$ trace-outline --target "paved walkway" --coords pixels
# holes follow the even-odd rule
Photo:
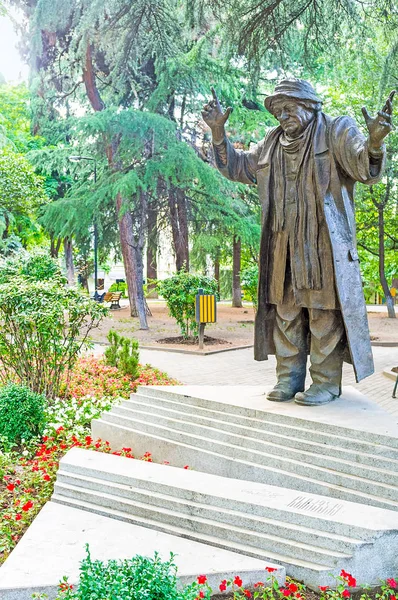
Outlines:
[[[199,385],[262,385],[266,383],[272,385],[275,381],[275,359],[272,355],[268,361],[256,362],[253,358],[253,348],[203,356],[153,350],[140,350],[140,362],[147,363],[164,371],[184,384]],[[344,364],[344,370],[343,385],[353,385],[364,394],[375,401],[387,411],[398,417],[398,399],[391,398],[394,381],[383,374],[383,369],[389,366],[398,365],[398,348],[373,347],[373,351],[375,363],[375,374],[357,384],[351,366]]]

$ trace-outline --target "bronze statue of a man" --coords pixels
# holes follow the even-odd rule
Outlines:
[[[232,108],[223,111],[213,89],[213,100],[204,106],[202,116],[212,131],[216,164],[221,173],[231,180],[257,185],[262,208],[263,221],[260,253],[258,303],[255,326],[255,360],[266,360],[268,354],[276,354],[277,385],[267,395],[268,400],[283,402],[294,399],[296,403],[310,406],[328,403],[340,396],[343,360],[353,363],[357,382],[373,373],[374,367],[356,243],[353,193],[355,182],[374,184],[381,178],[385,161],[384,139],[392,128],[392,91],[383,109],[373,118],[362,108],[369,134],[367,139],[359,130],[354,120],[347,116],[331,118],[321,111],[322,102],[309,82],[297,79],[286,79],[277,85],[273,94],[266,98],[265,107],[279,120],[279,126],[270,130],[262,141],[248,151],[237,151],[226,137],[224,127]],[[312,385],[305,390],[306,363],[309,352]]]

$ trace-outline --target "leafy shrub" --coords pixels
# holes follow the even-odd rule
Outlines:
[[[98,303],[92,301],[78,291],[63,287],[57,279],[46,281],[36,281],[17,275],[5,283],[0,284],[0,378],[5,383],[10,379],[27,386],[33,391],[53,397],[58,395],[62,374],[73,366],[81,349],[85,344],[90,330],[97,326],[108,310]]]
[[[195,583],[182,589],[178,589],[177,568],[173,562],[174,557],[171,553],[169,561],[162,562],[157,552],[152,558],[137,555],[131,559],[121,560],[109,560],[107,564],[99,560],[92,560],[87,545],[87,557],[81,562],[79,584],[77,590],[72,590],[65,579],[59,586],[66,594],[61,597],[73,600],[95,600],[109,598],[117,600],[193,600],[197,595],[198,585]]]
[[[16,277],[22,277],[30,281],[36,281],[55,280],[62,284],[67,282],[66,281],[57,262],[43,250],[37,250],[31,253],[22,249],[3,256],[0,261],[0,283],[5,283]]]
[[[190,332],[194,337],[198,337],[198,325],[196,321],[195,306],[195,298],[200,288],[202,288],[205,294],[217,294],[217,281],[210,277],[199,275],[193,275],[187,272],[181,271],[175,275],[158,283],[157,288],[162,297],[165,299],[171,316],[175,319],[180,327],[182,336],[185,338],[189,337]]]
[[[11,383],[0,389],[0,436],[6,439],[11,445],[20,443],[23,438],[26,442],[34,437],[42,433],[45,423],[45,416],[44,412],[46,401],[45,396],[33,392],[26,387]]]
[[[107,365],[118,368],[123,374],[134,378],[138,377],[139,372],[138,367],[139,360],[138,343],[137,339],[132,339],[119,335],[115,330],[110,330],[107,337],[107,338],[111,345],[105,350],[105,361]]]
[[[4,239],[0,239],[0,256],[5,257],[11,256],[16,253],[20,252],[23,248],[20,238],[16,234],[12,234]]]
[[[241,285],[245,295],[245,299],[251,300],[256,311],[257,310],[258,298],[257,294],[258,290],[258,266],[255,265],[248,267],[241,272]]]
[[[50,256],[42,251],[29,255],[26,261],[22,266],[21,271],[21,275],[33,281],[58,280],[59,282],[66,283],[66,280],[63,276],[60,268],[56,261]]]
[[[122,292],[122,296],[123,298],[127,297],[128,293],[127,283],[123,282],[121,283],[114,283],[110,286],[108,291],[111,292]]]

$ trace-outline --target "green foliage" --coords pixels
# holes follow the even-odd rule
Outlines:
[[[45,281],[49,280],[56,281],[60,284],[65,284],[66,280],[62,273],[60,268],[56,261],[46,251],[38,249],[30,253],[19,249],[19,251],[14,252],[0,260],[0,284],[6,283],[16,277],[20,277],[29,281]]]
[[[111,292],[122,292],[122,298],[127,297],[128,290],[127,285],[127,283],[123,282],[119,283],[114,283],[110,286],[108,291]]]
[[[23,440],[28,441],[42,433],[45,423],[45,417],[44,412],[46,403],[46,399],[44,395],[33,392],[27,387],[11,383],[0,389],[0,438],[5,438],[8,443],[12,445],[19,444]]]
[[[60,268],[56,261],[44,251],[39,251],[29,255],[21,270],[21,275],[32,281],[37,281],[56,280],[62,283],[66,283],[66,280],[63,276]]]
[[[63,287],[57,278],[44,281],[36,281],[18,274],[11,276],[13,266],[12,262],[6,277],[4,268],[2,281],[0,288],[0,377],[5,382],[11,379],[28,387],[33,391],[53,397],[58,394],[62,373],[72,367],[92,328],[97,326],[108,310],[75,290]]]
[[[137,555],[131,559],[119,560],[110,560],[106,563],[99,560],[92,560],[89,549],[87,544],[87,555],[80,564],[80,580],[76,591],[71,589],[65,577],[59,587],[64,590],[60,597],[64,600],[98,600],[102,599],[123,600],[194,600],[198,593],[198,585],[194,583],[181,589],[178,584],[177,573],[177,568],[174,562],[174,555],[170,553],[170,559],[166,561],[161,560],[159,555],[156,551],[153,558]]]
[[[215,279],[201,275],[195,275],[182,271],[175,275],[162,281],[158,282],[157,288],[159,293],[166,301],[170,314],[177,322],[180,327],[182,336],[188,339],[190,332],[194,337],[198,337],[198,325],[196,321],[195,304],[195,298],[200,288],[202,288],[205,294],[217,294],[217,282]]]
[[[3,145],[8,145],[16,151],[23,154],[30,150],[40,147],[44,144],[44,139],[31,133],[30,121],[31,119],[29,103],[29,91],[24,84],[14,85],[4,84],[0,86],[0,127],[4,131],[5,140]]]
[[[241,285],[245,295],[245,299],[249,300],[253,303],[253,307],[257,310],[258,299],[257,295],[258,289],[258,265],[254,265],[241,270]]]
[[[11,256],[16,253],[22,251],[22,246],[20,238],[14,234],[12,234],[5,238],[0,239],[0,257],[6,257]]]
[[[43,187],[43,179],[35,173],[33,168],[24,156],[13,152],[7,149],[3,149],[0,153],[0,229],[7,232],[10,221],[15,221],[16,218],[26,215],[30,216],[34,215],[38,208],[42,205],[47,202]]]
[[[123,373],[133,378],[137,378],[139,374],[138,365],[139,361],[138,342],[136,339],[127,338],[118,334],[115,330],[110,330],[107,337],[110,345],[105,351],[105,360],[107,365],[116,367]]]

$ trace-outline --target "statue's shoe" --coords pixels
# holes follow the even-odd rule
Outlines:
[[[292,388],[287,382],[281,382],[276,384],[276,385],[271,391],[267,393],[266,398],[268,401],[282,402],[292,401],[299,390],[296,388]]]
[[[301,405],[310,406],[317,406],[329,403],[337,399],[339,396],[332,393],[326,389],[322,385],[316,384],[312,384],[308,390],[301,392],[297,392],[294,399],[297,404]]]

